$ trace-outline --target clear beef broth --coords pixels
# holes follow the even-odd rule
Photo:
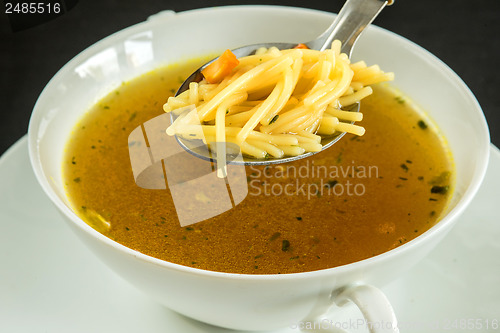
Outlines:
[[[75,127],[67,144],[63,168],[67,194],[77,214],[98,231],[119,243],[148,255],[174,263],[214,271],[253,274],[268,274],[301,272],[336,267],[380,254],[410,241],[434,225],[447,205],[453,183],[453,168],[451,156],[442,137],[437,134],[432,123],[413,107],[410,102],[389,87],[375,86],[374,94],[362,102],[363,121],[359,123],[367,129],[363,137],[347,135],[331,148],[308,158],[279,166],[247,167],[248,196],[236,208],[204,221],[185,227],[180,227],[169,190],[144,190],[135,184],[129,160],[127,139],[131,131],[144,122],[163,113],[162,104],[173,94],[180,83],[203,59],[159,69],[123,84],[91,108]]]

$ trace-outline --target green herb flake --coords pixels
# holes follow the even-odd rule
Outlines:
[[[130,229],[127,227],[125,227],[125,230],[129,231]]]
[[[342,158],[343,152],[340,152],[337,157],[336,159],[336,163],[339,164],[342,162]]]
[[[302,221],[303,218],[299,216],[298,216],[295,218],[299,221]]]
[[[290,249],[290,242],[287,240],[283,240],[282,243],[282,251],[286,252],[287,251]]]
[[[329,180],[325,186],[327,188],[333,188],[337,183],[338,185],[338,181],[336,180]]]
[[[103,109],[109,109],[111,108],[107,105],[103,106]]]
[[[264,255],[262,254],[258,254],[260,255],[256,255],[254,258],[254,259],[258,259],[262,257]]]
[[[279,232],[277,232],[273,234],[269,239],[269,241],[273,241],[280,237],[281,235],[281,233]]]
[[[81,179],[80,177],[77,177],[72,180],[76,183],[80,183]]]
[[[275,115],[271,120],[269,123],[269,125],[275,122],[279,117],[279,115]]]
[[[445,171],[443,172],[437,176],[432,178],[429,182],[430,185],[441,185],[445,183],[448,183],[450,178],[451,174],[449,171]]]
[[[301,258],[298,256],[293,256],[295,257],[290,257],[290,260],[293,260]]]
[[[400,97],[402,96],[397,96],[396,98],[395,96],[395,101],[396,99],[397,103],[401,104],[405,104],[405,102],[404,98]]]
[[[407,165],[403,163],[403,164],[400,165],[401,168],[406,172],[408,172],[409,169]]]
[[[128,121],[130,122],[134,120],[136,118],[137,114],[137,112],[133,112],[130,116]]]
[[[428,128],[428,126],[423,120],[419,120],[418,123],[417,123],[420,128],[424,130]]]
[[[74,166],[76,163],[76,161],[75,158],[76,160],[75,156],[73,156],[71,162]]]
[[[446,194],[448,192],[449,188],[449,186],[440,186],[436,185],[431,187],[431,193],[442,194]]]
[[[185,230],[190,231],[195,230],[191,227],[186,227]]]

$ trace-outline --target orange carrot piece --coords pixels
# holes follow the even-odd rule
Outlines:
[[[308,49],[310,48],[306,45],[302,43],[297,44],[294,48],[295,49]]]
[[[204,69],[201,72],[207,81],[212,84],[221,82],[227,75],[231,74],[232,70],[239,64],[239,61],[233,53],[228,49],[218,58],[210,64]]]

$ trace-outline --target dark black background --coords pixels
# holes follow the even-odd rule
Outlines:
[[[79,0],[71,10],[55,19],[31,28],[12,33],[2,2],[0,29],[1,117],[0,122],[0,154],[27,132],[30,114],[38,96],[51,77],[68,61],[90,45],[112,33],[145,20],[149,16],[162,10],[182,11],[196,8],[240,4],[267,4],[305,7],[338,13],[344,1],[340,0],[284,1],[241,1],[237,3],[228,1],[173,0]],[[415,42],[430,51],[450,66],[465,82],[476,96],[483,109],[489,124],[493,143],[500,147],[500,91],[499,55],[500,51],[500,0],[396,0],[395,5],[385,9],[376,20],[375,24],[397,33]]]

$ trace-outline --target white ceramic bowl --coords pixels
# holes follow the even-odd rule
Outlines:
[[[446,234],[477,191],[486,170],[489,150],[489,136],[484,116],[474,96],[457,75],[438,59],[417,45],[388,31],[372,26],[364,33],[355,48],[353,58],[379,64],[385,70],[397,73],[394,85],[408,95],[433,117],[447,139],[455,158],[457,182],[449,212],[438,224],[414,240],[384,254],[345,266],[313,272],[282,275],[241,275],[205,271],[161,261],[127,248],[105,237],[87,225],[70,210],[64,191],[61,176],[61,162],[65,143],[72,128],[78,119],[89,107],[122,82],[161,65],[195,56],[253,43],[278,41],[295,42],[311,40],[326,28],[334,18],[332,14],[306,9],[266,6],[236,6],[203,9],[180,13],[166,12],[154,16],[146,22],[138,24],[110,36],[83,51],[60,70],[44,89],[35,106],[29,128],[29,150],[34,172],[43,189],[61,212],[73,230],[106,264],[135,286],[168,307],[183,314],[212,324],[239,329],[267,329],[289,325],[325,308],[333,291],[354,283],[367,283],[380,286],[396,278],[426,255]]]

